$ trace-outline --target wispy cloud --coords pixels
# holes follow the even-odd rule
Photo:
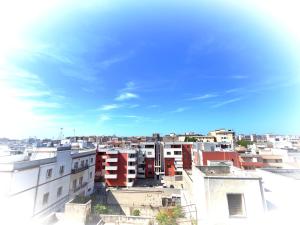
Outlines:
[[[175,113],[180,113],[185,111],[189,108],[185,107],[180,107],[175,110],[170,112]]]
[[[238,92],[242,90],[242,88],[232,88],[234,89],[229,89],[224,92],[226,93],[234,93]]]
[[[158,108],[160,106],[158,105],[152,105],[148,106],[148,108]]]
[[[117,97],[114,99],[117,101],[122,101],[132,99],[136,99],[140,97],[136,94],[129,92],[124,92],[126,93],[122,93]]]
[[[97,109],[103,111],[107,111],[120,108],[121,107],[123,106],[116,104],[106,104],[108,105],[104,105]]]
[[[212,108],[218,108],[222,106],[230,104],[241,100],[243,99],[240,97],[239,98],[235,98],[228,100],[220,102],[212,106]]]
[[[203,100],[216,97],[219,95],[215,94],[204,94],[206,95],[196,96],[198,97],[189,98],[188,100],[192,101],[199,100]]]
[[[133,56],[135,52],[132,50],[130,51],[126,54],[112,57],[112,58],[107,59],[100,62],[99,64],[101,68],[105,69],[109,67],[110,67],[115,64],[126,60]]]
[[[99,121],[102,122],[106,121],[111,120],[111,117],[108,115],[100,115],[99,117]]]
[[[249,78],[249,76],[243,75],[234,75],[229,77],[232,79],[245,79]]]
[[[130,105],[127,105],[127,107],[131,109],[139,107],[139,104],[134,104]]]

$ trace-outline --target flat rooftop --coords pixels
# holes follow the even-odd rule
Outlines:
[[[197,166],[198,169],[204,174],[206,178],[214,177],[215,179],[216,177],[223,178],[228,178],[255,179],[260,179],[261,177],[256,174],[249,171],[242,170],[238,168],[232,166],[222,165],[216,165],[214,166]]]

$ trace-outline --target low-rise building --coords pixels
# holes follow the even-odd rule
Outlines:
[[[197,220],[198,224],[216,225],[217,224],[256,224],[260,217],[263,217],[265,210],[265,201],[262,183],[262,179],[258,176],[249,172],[238,169],[234,167],[216,165],[218,166],[193,166],[192,171],[184,171],[183,177],[184,179],[182,196],[182,204],[185,206],[190,206],[191,209],[186,209],[186,213]]]

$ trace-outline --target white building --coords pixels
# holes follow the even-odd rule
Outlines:
[[[71,183],[76,175],[74,172],[74,164],[77,159],[86,158],[93,158],[93,162],[89,163],[89,167],[81,173],[87,173],[82,176],[82,183],[87,182],[86,186],[82,185],[76,194],[83,194],[87,195],[93,192],[94,179],[93,178],[94,174],[95,150],[73,151],[66,148],[62,148],[58,150],[54,148],[39,148],[33,150],[28,156],[27,154],[0,157],[0,176],[2,183],[0,187],[0,204],[1,216],[0,220],[7,221],[23,222],[30,219],[44,216],[54,211],[58,211],[63,209],[65,203],[75,194],[71,188]]]
[[[242,171],[232,167],[226,166],[204,166],[196,167],[194,165],[192,171],[184,171],[183,176],[184,180],[183,185],[182,198],[182,205],[191,207],[185,207],[187,215],[197,219],[198,224],[212,225],[247,224],[256,224],[258,218],[263,218],[265,210],[265,201],[261,178],[248,172]]]

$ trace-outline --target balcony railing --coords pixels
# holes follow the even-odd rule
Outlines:
[[[136,162],[137,160],[137,158],[128,158],[128,162]]]
[[[118,162],[118,158],[108,158],[107,157],[106,162]]]
[[[84,167],[75,168],[71,170],[71,173],[74,174],[85,170],[89,168],[89,166],[87,165],[82,166]]]
[[[117,179],[117,174],[105,174],[105,179]]]
[[[105,170],[117,170],[119,168],[116,166],[105,166]]]

